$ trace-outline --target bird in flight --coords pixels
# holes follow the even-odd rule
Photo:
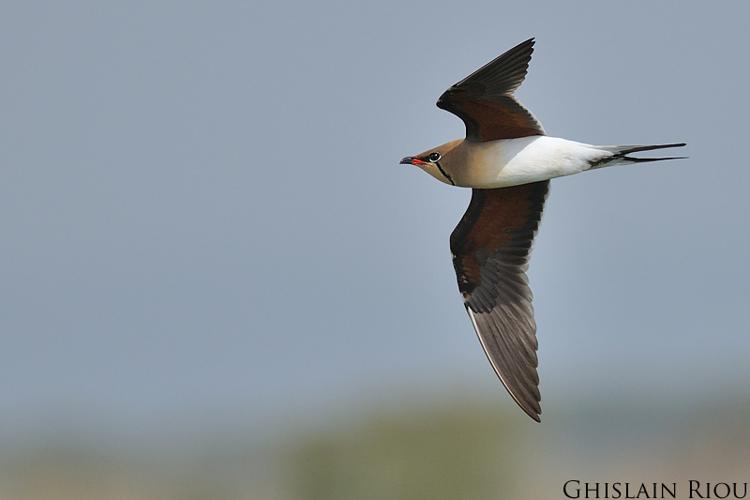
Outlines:
[[[416,155],[403,158],[400,163],[417,166],[441,182],[460,187],[472,188],[472,197],[468,208],[449,238],[459,288],[466,309],[483,348],[495,372],[515,402],[533,419],[539,422],[541,413],[538,372],[536,326],[533,314],[532,295],[526,274],[532,241],[538,228],[549,187],[549,179],[610,166],[684,158],[680,157],[641,158],[631,153],[682,146],[686,144],[598,146],[547,136],[539,122],[512,95],[525,78],[535,42],[532,38],[514,47],[452,86],[439,97],[437,106],[458,116],[465,123],[466,137],[443,144]]]

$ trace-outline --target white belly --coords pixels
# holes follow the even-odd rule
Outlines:
[[[461,145],[464,164],[455,174],[456,184],[464,187],[495,188],[524,184],[582,172],[590,168],[592,162],[612,154],[590,145],[547,136],[532,136],[523,138],[483,142],[465,142]]]

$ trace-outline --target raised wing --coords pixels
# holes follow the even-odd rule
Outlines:
[[[545,135],[542,127],[532,115],[512,95],[525,78],[533,50],[534,39],[532,38],[509,50],[451,87],[441,95],[437,102],[437,106],[459,116],[465,123],[467,140],[485,141],[523,137],[534,135]]]
[[[536,421],[540,421],[540,394],[538,389],[536,324],[533,317],[532,296],[526,275],[531,244],[539,224],[548,190],[549,180],[535,183],[499,189],[474,189],[469,207],[450,237],[450,244],[459,287],[464,298],[465,306],[484,350],[496,373],[512,397],[523,410]]]

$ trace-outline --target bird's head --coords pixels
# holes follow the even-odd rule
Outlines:
[[[460,139],[436,147],[416,155],[403,158],[399,164],[407,164],[417,166],[432,176],[441,181],[448,184],[455,185],[454,179],[451,174],[452,169],[450,168],[456,147],[464,141]]]

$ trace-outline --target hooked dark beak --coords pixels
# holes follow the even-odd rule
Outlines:
[[[400,164],[406,164],[417,165],[422,164],[425,162],[414,157],[404,157],[400,162]]]

